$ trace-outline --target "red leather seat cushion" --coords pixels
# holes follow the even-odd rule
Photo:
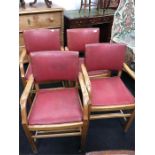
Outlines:
[[[32,73],[32,69],[31,64],[29,64],[27,69],[25,75],[26,80],[28,80],[28,79]]]
[[[92,100],[91,98],[92,105],[97,106],[103,106],[118,105],[133,104],[134,102],[134,98],[127,88],[126,87],[120,78],[121,77],[109,77],[111,78],[94,79],[91,80],[92,94]]]
[[[78,90],[74,88],[66,88],[62,89],[59,89],[55,90],[43,89],[38,91],[34,100],[30,114],[28,120],[29,124],[33,125],[50,124],[56,124],[73,122],[77,122],[82,120],[82,111],[80,105],[78,93]]]

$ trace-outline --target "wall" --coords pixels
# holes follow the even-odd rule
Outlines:
[[[80,6],[81,0],[52,0],[53,4],[54,4],[58,5],[62,7],[66,10],[75,10],[80,8]],[[26,4],[27,3],[34,1],[35,0],[25,0]],[[38,0],[38,2],[44,2],[44,0]],[[97,0],[92,0],[95,1]]]

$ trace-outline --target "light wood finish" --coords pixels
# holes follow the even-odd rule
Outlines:
[[[125,105],[121,105],[109,106],[91,106],[91,110],[95,112],[106,111],[104,112],[109,111],[122,110],[133,109],[135,106],[135,104],[131,104],[124,106]],[[115,109],[112,108],[116,107],[115,108]]]
[[[122,118],[126,117],[124,118],[132,116],[130,115],[132,114],[127,114],[115,113],[111,113],[109,114],[105,114],[101,115],[103,114],[99,114],[91,115],[90,118],[92,120],[97,119],[101,119],[114,118]]]
[[[81,64],[81,67],[84,79],[86,86],[87,89],[89,94],[90,94],[91,90],[91,83],[89,78],[88,73],[84,64]]]
[[[123,63],[123,65],[124,71],[126,71],[135,81],[135,75],[134,71],[131,70],[126,63]]]
[[[70,133],[63,133],[55,134],[41,135],[35,135],[31,137],[33,138],[47,138],[60,137],[64,137],[75,136],[79,136],[82,134],[79,132],[74,132]]]
[[[21,111],[22,124],[27,124],[27,117],[26,106],[28,97],[30,93],[31,89],[33,85],[34,80],[32,75],[31,75],[28,81],[24,90],[20,99]]]
[[[81,136],[81,150],[85,149],[84,148],[85,143],[87,134],[89,118],[88,119],[89,105],[89,96],[84,83],[83,78],[81,72],[79,75],[79,79],[78,79],[80,87],[79,88],[81,89],[83,98],[82,105],[81,103],[83,113],[83,117],[82,121],[69,123],[56,124],[42,125],[29,125],[28,122],[29,115],[27,115],[26,107],[27,105],[28,96],[30,95],[32,86],[35,85],[36,87],[36,92],[40,89],[35,82],[35,81],[32,75],[29,78],[27,83],[20,100],[21,109],[21,113],[22,123],[25,133],[31,145],[33,151],[36,152],[37,150],[35,144],[36,139],[39,138],[59,137],[74,136]],[[30,113],[32,109],[34,101],[33,101],[33,102],[28,113]],[[48,88],[51,89],[65,89],[63,88]],[[35,100],[36,97],[34,97],[34,100]],[[34,132],[35,130],[35,134]]]
[[[88,74],[87,70],[84,64],[81,64],[82,75],[83,75],[84,80],[89,96],[90,100],[89,101],[89,113],[88,111],[89,116],[88,116],[91,120],[98,119],[115,118],[128,118],[128,122],[126,123],[124,131],[127,132],[127,131],[131,124],[134,118],[134,116],[135,104],[133,103],[126,104],[122,105],[118,105],[104,106],[93,106],[91,102],[91,83],[90,78]],[[93,112],[105,112],[107,113],[97,114],[93,114]],[[119,71],[117,76],[121,76],[122,72],[122,70]],[[123,113],[122,109],[123,110],[130,110],[129,112],[127,111],[127,113]],[[110,113],[113,112],[117,112],[118,110],[122,112],[118,113]],[[94,77],[97,78],[96,79],[101,77]],[[106,77],[102,77],[102,78],[108,78]],[[133,112],[130,112],[131,111]]]
[[[55,7],[53,4],[51,8],[47,8],[45,4],[41,3],[38,3],[35,7],[31,7],[27,5],[25,9],[24,8],[20,8],[19,11],[19,39],[20,55],[22,51],[21,52],[22,47],[24,47],[23,35],[23,31],[28,29],[45,28],[53,29],[54,28],[59,28],[61,33],[60,32],[61,44],[63,47],[63,41],[64,25],[63,8],[56,6]]]

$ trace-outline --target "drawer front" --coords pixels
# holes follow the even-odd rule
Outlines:
[[[54,13],[49,13],[35,14],[31,15],[33,14],[21,15],[19,18],[20,31],[26,30],[27,29],[40,28],[49,27],[53,28],[55,27],[59,27],[61,26],[62,18],[62,13],[60,12],[52,12]]]

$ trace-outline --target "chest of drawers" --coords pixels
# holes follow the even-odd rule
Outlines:
[[[26,8],[25,9],[21,8],[19,10],[19,44],[20,52],[21,54],[21,50],[24,46],[23,35],[23,31],[29,29],[46,28],[59,28],[61,33],[60,32],[61,44],[63,47],[63,33],[64,29],[63,12],[63,8],[62,8],[55,6],[50,7],[52,8],[48,8],[44,5],[46,4],[37,4],[37,6],[36,7],[32,7],[26,6]]]

